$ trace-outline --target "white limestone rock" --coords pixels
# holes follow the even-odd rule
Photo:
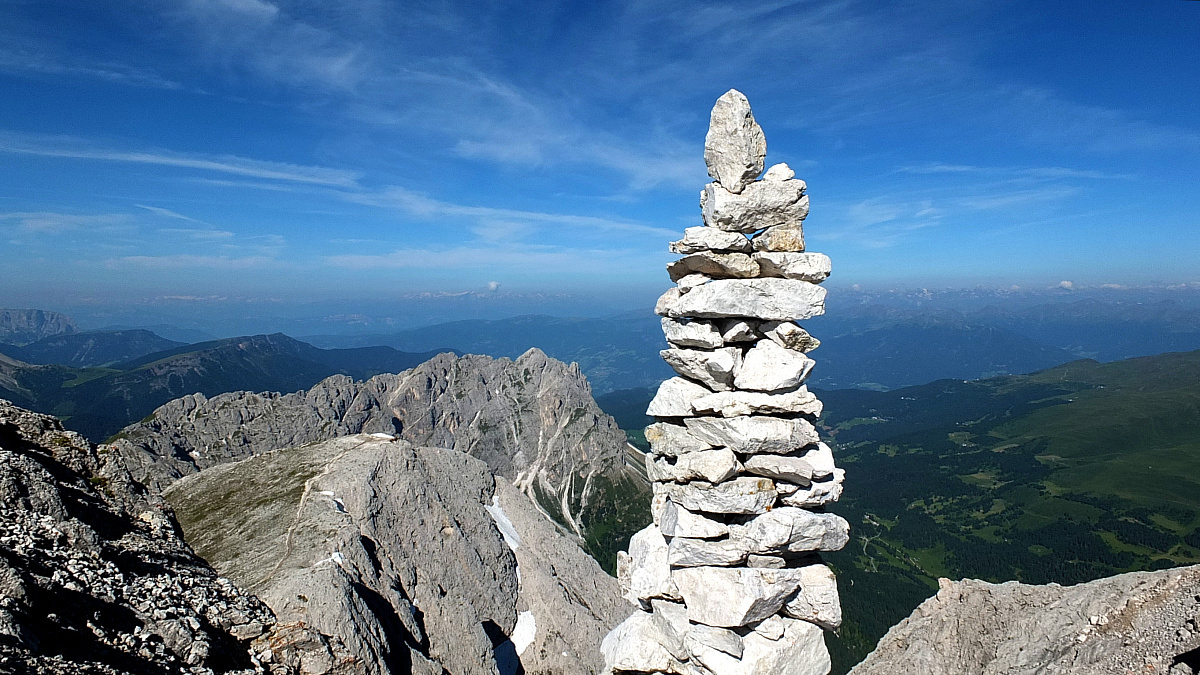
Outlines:
[[[689,453],[711,449],[714,445],[705,441],[692,434],[683,425],[659,422],[648,426],[645,430],[645,436],[653,454],[659,456],[675,457]]]
[[[663,382],[648,407],[646,414],[657,417],[679,417],[693,415],[692,400],[714,393],[710,389],[690,380],[680,377],[674,377]]]
[[[781,346],[772,340],[764,339],[747,351],[733,382],[738,389],[764,391],[769,392],[796,389],[808,376],[816,362],[801,353]]]
[[[751,240],[751,246],[754,251],[771,252],[805,252],[805,244],[802,225],[798,222],[770,227],[755,235]]]
[[[723,341],[720,333],[711,322],[685,319],[681,320],[663,317],[661,323],[666,340],[676,347],[695,347],[709,349],[715,349],[723,346]]]
[[[836,579],[835,575],[829,567],[823,564],[812,564],[798,568],[802,574],[800,591],[784,605],[782,612],[785,616],[811,622],[827,630],[838,630],[842,621],[842,613]]]
[[[787,566],[785,559],[779,556],[773,556],[757,554],[748,554],[746,563],[748,567],[775,569],[781,569]]]
[[[698,624],[691,624],[690,628],[684,636],[684,644],[691,656],[700,653],[705,649],[710,649],[718,651],[740,659],[743,653],[742,637],[732,630]]]
[[[766,320],[795,321],[807,319],[824,313],[825,289],[818,285],[799,280],[771,277],[751,279],[719,279],[695,288],[683,295],[676,286],[669,289],[657,300],[655,311],[658,315],[673,318],[710,318],[743,317]]]
[[[812,467],[813,475],[816,479],[822,479],[833,474],[836,468],[832,450],[825,442],[819,442],[814,446],[809,447],[803,455],[803,459]]]
[[[803,414],[819,417],[823,409],[822,403],[802,385],[794,391],[778,394],[747,391],[722,391],[693,400],[693,408],[698,414],[714,413],[724,417],[732,417],[757,414]]]
[[[684,421],[689,432],[701,440],[716,446],[727,447],[738,454],[754,454],[767,453],[784,454],[817,442],[818,435],[813,423],[803,418],[789,419],[764,416],[740,416],[728,418],[689,418]]]
[[[647,462],[648,477],[653,481],[669,481],[684,482],[698,480],[714,483],[722,482],[738,473],[740,465],[733,452],[724,448],[689,453],[681,455],[673,461],[664,457]]]
[[[680,597],[670,574],[667,544],[662,534],[656,526],[650,524],[631,538],[629,546],[629,589],[627,597],[631,602],[645,603],[654,598],[678,599]]]
[[[845,471],[839,468],[834,470],[832,476],[824,480],[814,480],[810,485],[780,499],[785,505],[806,508],[814,508],[821,507],[838,500],[842,494]]]
[[[715,540],[675,537],[668,545],[668,560],[672,567],[721,566],[730,566],[742,563],[753,546],[752,542],[731,538]]]
[[[709,129],[706,135],[704,158],[710,176],[734,193],[740,192],[763,171],[766,151],[766,140],[761,128],[755,120],[747,99],[741,92],[731,89],[717,100],[711,112]]]
[[[813,624],[792,619],[783,619],[783,633],[777,640],[771,640],[754,630],[742,639],[743,651],[740,659],[714,648],[705,648],[693,642],[686,642],[693,661],[703,667],[706,672],[722,675],[827,675],[832,665],[825,644],[822,630]]]
[[[667,498],[662,508],[658,522],[661,532],[667,537],[684,537],[696,539],[710,539],[728,535],[729,529],[725,524],[688,510]]]
[[[772,615],[753,626],[753,631],[771,641],[776,641],[783,637],[785,630],[785,625],[782,618],[776,615]]]
[[[734,376],[741,364],[742,352],[738,347],[726,347],[711,351],[674,348],[660,351],[660,356],[680,375],[700,382],[713,391],[727,391],[732,387]]]
[[[669,244],[670,252],[683,255],[705,251],[717,251],[750,252],[752,248],[749,238],[739,233],[728,232],[714,228],[698,226],[685,229],[683,239]]]
[[[718,330],[721,332],[723,340],[728,343],[752,342],[758,339],[759,335],[752,323],[757,323],[739,319],[727,319],[718,323]]]
[[[710,513],[743,514],[761,514],[770,509],[778,495],[770,478],[739,477],[732,480],[717,484],[708,484],[701,482],[694,482],[686,484],[666,484],[666,491],[671,501],[691,511]]]
[[[806,186],[804,181],[794,179],[785,181],[760,181],[749,184],[741,194],[732,193],[716,182],[708,184],[702,193],[700,202],[704,221],[706,226],[731,232],[750,233],[767,228],[783,225],[797,225],[807,217],[809,209],[809,197],[805,194]]]
[[[756,517],[744,525],[730,526],[730,537],[749,540],[754,543],[753,553],[768,554],[785,552],[796,553],[821,550],[826,551],[840,550],[849,540],[849,523],[839,516],[827,513],[817,513],[794,507],[779,507]]]
[[[685,293],[698,286],[702,285],[711,281],[711,277],[698,273],[691,273],[677,280],[677,287],[681,293]]]
[[[783,481],[790,484],[807,486],[811,482],[813,475],[813,468],[808,462],[799,457],[766,454],[752,456],[744,462],[744,469],[747,473],[767,477],[777,481]]]
[[[735,252],[725,253],[703,251],[686,256],[670,263],[665,267],[672,281],[678,281],[689,274],[698,273],[714,278],[751,278],[760,275],[760,267],[757,261],[748,254]],[[783,276],[781,273],[771,276]]]
[[[759,327],[764,335],[781,346],[790,349],[806,353],[818,348],[821,342],[801,327],[791,322],[766,322]]]
[[[762,276],[769,277],[779,277],[803,280],[819,284],[831,275],[831,261],[829,257],[820,253],[780,252],[755,252],[752,259],[757,262]]]
[[[762,177],[762,180],[779,182],[789,180],[795,177],[795,172],[785,163],[779,163],[768,168]]]
[[[628,600],[633,604],[640,607],[640,603],[631,595],[631,589],[632,557],[625,551],[618,551],[616,558],[616,568],[618,583],[623,597]]]
[[[693,675],[694,671],[683,663],[688,657],[682,638],[660,613],[637,611],[618,626],[603,639],[600,648],[604,656],[606,666],[612,671],[619,671],[671,673],[677,675]]]
[[[802,578],[801,571],[793,569],[738,568],[725,567],[688,567],[672,570],[672,577],[684,600],[689,621],[716,627],[736,628],[757,622],[776,613],[798,588]]]

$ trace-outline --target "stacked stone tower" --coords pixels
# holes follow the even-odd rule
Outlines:
[[[733,89],[716,101],[705,145],[705,160],[712,178],[699,197],[705,225],[686,229],[684,238],[669,246],[682,257],[666,268],[675,284],[656,303],[669,347],[660,354],[679,375],[662,383],[647,412],[658,421],[645,430],[652,449],[646,468],[653,485],[653,524],[635,535],[617,562],[625,596],[639,609],[605,638],[602,647],[610,672],[692,675],[825,675],[831,666],[821,630],[836,630],[842,619],[835,578],[817,552],[841,549],[848,542],[848,523],[824,508],[840,496],[844,471],[835,468],[831,448],[820,441],[814,423],[823,406],[803,385],[815,362],[806,355],[820,343],[795,323],[823,313],[825,291],[819,285],[832,271],[828,256],[805,252],[802,225],[810,207],[805,185],[785,163],[763,171],[767,144],[744,95]]]

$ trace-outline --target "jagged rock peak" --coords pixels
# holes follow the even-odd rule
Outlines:
[[[739,193],[763,171],[766,152],[766,141],[762,130],[755,120],[747,98],[735,89],[731,89],[718,99],[711,112],[710,126],[706,136],[704,157],[710,176],[731,193]]]

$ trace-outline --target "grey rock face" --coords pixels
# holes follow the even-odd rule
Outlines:
[[[257,593],[286,625],[304,624],[338,641],[367,673],[506,673],[514,657],[531,673],[533,665],[596,673],[601,667],[594,646],[619,617],[620,598],[616,583],[537,511],[531,501],[506,482],[498,485],[483,462],[454,450],[415,447],[403,441],[353,435],[304,446],[273,451],[238,462],[215,466],[174,483],[164,493],[197,551],[234,582]],[[531,632],[518,629],[525,612]]]
[[[124,476],[101,474],[101,457],[79,434],[65,431],[56,419],[17,408],[0,400],[0,593],[0,671],[56,674],[93,673],[298,673],[285,662],[295,653],[287,643],[277,645],[283,662],[265,663],[260,656],[276,633],[276,619],[266,605],[219,576],[185,544],[170,511],[144,494]],[[321,653],[328,655],[337,647],[326,640]],[[326,638],[308,630],[308,638],[319,642]]]
[[[755,120],[747,99],[741,92],[731,89],[718,99],[711,113],[709,130],[706,137],[704,157],[711,177],[722,184],[729,192],[739,193],[763,171],[766,148],[765,136]]]
[[[443,354],[411,370],[358,382],[343,376],[330,377],[308,391],[289,394],[237,392],[214,397],[186,396],[158,408],[149,420],[127,427],[111,446],[134,477],[157,492],[184,475],[273,450],[360,433],[386,433],[418,445],[456,449],[483,460],[492,473],[507,478],[568,529],[582,535],[584,504],[594,497],[595,476],[619,477],[628,471],[624,464],[625,437],[614,421],[596,406],[586,380],[575,365],[562,364],[534,348],[515,360]]]
[[[61,313],[34,309],[10,309],[0,308],[0,342],[18,345],[30,343],[49,336],[76,332],[77,328],[71,318]]]
[[[940,580],[940,590],[884,636],[873,653],[851,671],[851,675],[872,675],[922,673],[933,675],[976,673],[983,675],[1030,675],[1053,672],[1068,675],[1086,675],[1133,672],[1160,675],[1193,672],[1194,657],[1188,653],[1200,647],[1200,633],[1196,629],[1196,618],[1200,613],[1200,565],[1153,572],[1129,573],[1068,587],[1027,585],[1014,582],[992,584],[975,580],[958,581]]]

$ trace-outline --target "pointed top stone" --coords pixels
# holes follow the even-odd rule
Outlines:
[[[718,99],[712,110],[709,129],[706,137],[704,157],[710,176],[729,192],[738,194],[764,170],[766,143],[762,128],[756,123],[747,98],[740,92],[732,88]]]

